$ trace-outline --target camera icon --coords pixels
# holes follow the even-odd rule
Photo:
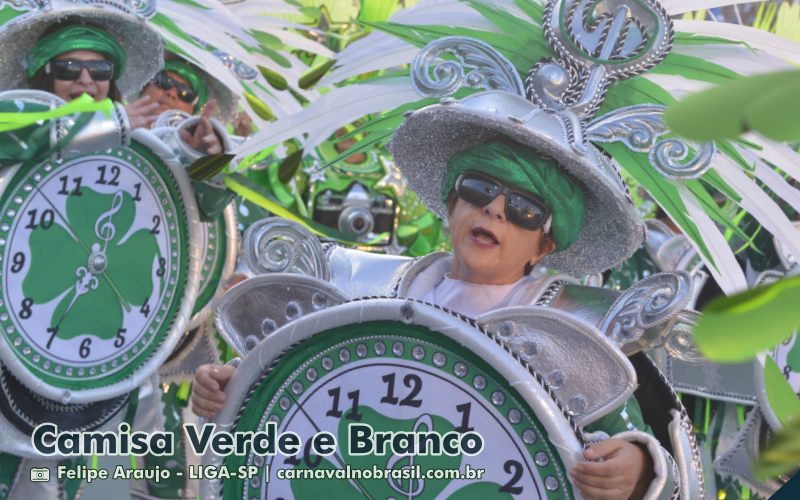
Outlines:
[[[50,480],[50,470],[45,467],[40,468],[30,468],[30,482],[46,482]]]

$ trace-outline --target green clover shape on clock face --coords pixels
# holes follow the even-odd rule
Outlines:
[[[181,301],[186,281],[187,227],[176,183],[167,167],[147,149],[135,144],[129,148],[118,148],[104,154],[85,155],[62,163],[44,162],[16,175],[3,194],[0,209],[0,251],[2,255],[2,299],[0,321],[5,339],[15,354],[35,376],[52,385],[69,389],[101,387],[125,379],[150,356],[168,333]]]
[[[268,422],[276,422],[278,432],[296,432],[305,448],[296,456],[229,455],[223,462],[231,471],[242,465],[256,465],[260,475],[244,480],[228,479],[222,483],[221,496],[227,500],[246,498],[292,499],[325,498],[407,498],[424,499],[447,498],[496,498],[557,499],[572,498],[572,490],[557,448],[551,444],[543,426],[513,387],[486,362],[457,343],[421,326],[379,320],[325,331],[289,350],[251,388],[232,431],[263,430]],[[475,455],[422,455],[410,456],[370,453],[363,455],[348,453],[348,424],[368,424],[377,432],[477,432],[483,439],[484,449]],[[330,478],[280,480],[275,476],[278,469],[333,471],[349,468],[363,470],[396,470],[420,467],[421,472],[437,469],[466,470],[485,469],[481,478],[456,477],[419,479],[381,478],[342,479]],[[312,436],[321,431],[328,431],[338,439],[335,454],[317,457],[309,447]]]

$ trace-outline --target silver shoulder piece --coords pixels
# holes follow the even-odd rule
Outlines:
[[[681,322],[679,314],[690,306],[692,295],[692,286],[690,276],[683,271],[673,273],[658,273],[639,281],[619,297],[608,311],[600,326],[600,330],[605,334],[628,355],[662,344],[673,332],[673,328]]]
[[[408,257],[371,253],[332,245],[329,249],[327,262],[330,267],[330,282],[353,298],[366,297],[394,297],[406,270],[414,260]]]
[[[559,401],[576,419],[581,426],[589,424],[619,406],[631,396],[636,386],[636,374],[625,355],[609,342],[597,328],[562,311],[542,307],[519,306],[501,309],[480,316],[476,319],[480,325],[496,335],[527,363],[541,373]]]
[[[275,273],[256,276],[235,286],[221,299],[216,311],[215,322],[218,330],[225,340],[244,356],[260,342],[277,329],[308,314],[340,304],[349,299],[343,292],[326,282],[311,276],[296,274]]]
[[[290,220],[277,217],[269,217],[252,224],[244,234],[242,246],[243,250],[243,259],[250,272],[257,275],[272,273],[290,273],[307,275],[326,281],[330,279],[330,270],[321,244],[318,238],[300,224]]]
[[[158,370],[159,381],[164,384],[177,383],[187,380],[191,380],[197,368],[203,364],[220,363],[220,354],[214,334],[214,322],[206,321],[199,326],[185,332],[171,355]]]
[[[620,296],[620,292],[612,289],[572,284],[561,281],[557,281],[551,284],[537,303],[537,305],[543,305],[569,313],[598,328],[611,307]]]

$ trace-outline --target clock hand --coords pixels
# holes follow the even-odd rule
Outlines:
[[[58,329],[60,325],[74,305],[79,297],[85,294],[90,290],[95,290],[98,286],[99,283],[95,275],[91,274],[85,267],[79,267],[76,271],[76,275],[78,278],[74,286],[75,291],[70,303],[55,324],[55,328]]]
[[[88,257],[92,255],[91,249],[79,238],[77,233],[67,219],[49,198],[38,186],[34,185],[35,188],[50,206],[62,222],[72,238],[82,246]],[[132,308],[129,302],[123,296],[119,288],[114,282],[107,271],[101,273],[106,281],[112,289],[123,308],[128,312],[130,312]]]
[[[50,206],[62,222],[67,231],[74,240],[79,243],[86,253],[87,257],[91,255],[91,251],[87,244],[79,238],[77,233],[67,219],[49,198],[38,186],[34,184],[34,187]]]
[[[321,429],[310,415],[306,411],[303,406],[290,390],[286,392],[294,401],[300,410],[306,417],[314,428],[316,433],[320,433]],[[367,499],[374,500],[374,498],[357,479],[351,479],[350,482],[354,484]],[[333,455],[337,461],[340,468],[344,469],[345,467],[344,461],[336,450]]]

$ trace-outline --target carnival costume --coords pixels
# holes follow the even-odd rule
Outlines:
[[[644,421],[651,421],[656,438],[633,430],[616,436],[647,444],[657,474],[646,496],[696,498],[704,496],[702,467],[685,410],[653,364],[639,351],[666,342],[691,326],[695,313],[685,309],[691,297],[691,278],[683,273],[656,274],[623,293],[578,285],[575,278],[603,271],[629,257],[642,243],[645,232],[615,165],[588,140],[593,137],[585,125],[610,84],[582,82],[583,98],[571,105],[550,94],[547,102],[522,98],[524,86],[508,62],[487,45],[473,40],[443,39],[423,48],[410,76],[421,90],[434,55],[447,46],[482,54],[484,80],[469,80],[489,90],[457,100],[450,98],[410,114],[393,135],[390,149],[409,184],[432,211],[446,220],[445,199],[459,174],[472,165],[523,191],[544,194],[553,208],[552,234],[558,249],[538,264],[566,275],[549,275],[540,270],[524,280],[507,306],[470,319],[513,355],[502,361],[491,354],[483,354],[498,370],[524,364],[536,380],[573,419],[579,434],[597,426],[610,433],[624,429],[645,429],[634,403],[620,412],[618,423],[599,419],[620,410],[638,383]],[[448,254],[434,254],[415,260],[369,255],[338,247],[323,248],[286,222],[268,221],[245,234],[245,256],[255,274],[266,274],[234,287],[222,301],[217,318],[219,329],[240,352],[250,352],[230,383],[227,404],[215,421],[225,429],[244,429],[253,422],[277,422],[282,429],[294,428],[295,405],[318,405],[324,372],[341,373],[351,360],[366,374],[372,351],[379,357],[404,358],[410,348],[411,359],[441,367],[458,353],[443,354],[435,333],[450,336],[432,311],[421,301],[441,282],[450,266]],[[633,52],[630,60],[657,64],[671,35],[670,21],[655,7],[645,29],[629,22],[616,50]],[[268,497],[303,491],[300,484],[252,482],[239,487],[235,481],[209,481],[203,484],[205,496],[251,494],[257,490]],[[548,322],[556,317],[566,323],[588,325],[592,332],[571,349],[591,360],[596,371],[617,370],[615,383],[572,367],[566,345],[574,336]],[[513,154],[497,152],[497,137],[531,149],[541,158],[552,158],[556,167],[526,168],[513,161]],[[305,339],[343,338],[340,352],[332,348],[309,359],[309,343],[290,344]],[[434,331],[417,338],[417,345],[391,336],[398,323],[427,327]],[[557,490],[562,497],[576,494],[556,474],[542,478],[540,496]],[[369,403],[364,411],[390,412],[389,420],[414,416]],[[358,397],[377,389],[351,382],[351,401]],[[373,337],[357,337],[362,343],[343,334],[351,323],[353,331],[375,332]],[[595,359],[590,353],[611,341],[618,347]],[[309,416],[317,429],[333,425],[321,415]],[[640,309],[657,296],[664,299],[655,310]],[[291,375],[285,372],[287,359],[301,364]],[[557,64],[535,66],[551,77]],[[653,36],[648,49],[636,53],[645,36]],[[501,407],[509,396],[501,390],[493,403]],[[637,71],[631,62],[617,77],[628,76]],[[265,460],[251,454],[245,462],[262,466]],[[274,371],[289,376],[280,388],[269,380],[282,379]],[[240,463],[214,456],[206,463]],[[393,321],[392,326],[378,327],[376,320]],[[560,175],[546,175],[547,168],[556,168]],[[545,16],[559,11],[555,1]],[[417,494],[422,485],[406,485]],[[570,467],[570,458],[561,455],[565,467]],[[280,274],[288,272],[311,275],[307,277]],[[582,197],[569,192],[577,185]],[[463,377],[457,362],[454,376]],[[550,441],[566,444],[551,434]],[[630,356],[615,359],[613,352]],[[471,334],[481,339],[480,328]],[[593,67],[601,74],[602,62]]]

